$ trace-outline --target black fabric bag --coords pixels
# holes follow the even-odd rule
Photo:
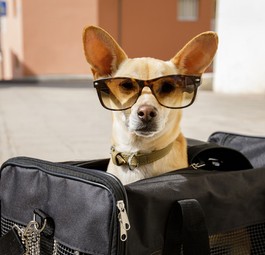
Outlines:
[[[263,167],[265,166],[265,138],[263,137],[245,135],[225,132],[216,132],[212,134],[211,134],[209,138],[208,137],[208,142],[213,143],[232,148],[240,152],[247,157],[253,166],[254,168]]]
[[[221,148],[217,145],[190,140],[188,150],[191,167],[133,183],[124,187],[118,180],[105,172],[109,159],[84,162],[76,162],[56,163],[26,158],[16,158],[8,160],[1,168],[1,186],[0,190],[1,204],[1,224],[0,255],[13,255],[5,244],[10,243],[17,243],[17,236],[11,234],[11,230],[15,222],[19,227],[28,226],[34,214],[38,229],[44,228],[40,235],[40,242],[41,254],[63,255],[90,254],[97,255],[101,254],[156,255],[183,255],[265,254],[265,166],[253,169],[247,158],[240,153],[232,149]],[[126,208],[129,216],[130,228],[126,219],[126,211],[121,207],[117,208],[118,200]],[[229,165],[231,153],[238,164]],[[15,250],[21,252],[21,248],[18,244]]]
[[[265,254],[265,187],[264,183],[265,177],[265,168],[260,168],[241,171],[230,171],[228,172],[199,170],[184,170],[131,184],[126,187],[129,201],[131,229],[129,234],[128,243],[128,250],[132,251],[137,248],[137,254],[162,254],[166,240],[164,233],[166,231],[167,219],[168,214],[176,200],[186,200],[192,198],[198,201],[205,215],[206,226],[210,237],[210,254],[218,255],[229,254]],[[195,243],[194,239],[188,239],[191,248]],[[186,254],[208,254],[208,253],[195,252]],[[202,235],[197,235],[198,241]],[[167,227],[173,227],[170,223]],[[191,213],[195,217],[196,213]],[[237,253],[232,251],[237,249]]]
[[[0,255],[17,255],[21,245],[16,240],[16,235],[10,231],[16,223],[15,229],[18,236],[23,230],[29,237],[28,246],[24,244],[25,248],[38,250],[32,239],[40,238],[41,254],[58,255],[97,254],[125,254],[127,233],[128,226],[126,220],[126,209],[128,205],[125,189],[118,179],[102,171],[87,170],[82,168],[66,164],[54,163],[30,158],[21,157],[11,159],[4,163],[1,170],[1,183],[0,187],[1,203],[1,236],[12,236],[6,240],[0,239]],[[97,166],[104,165],[104,160],[97,162]],[[14,245],[18,247],[15,251],[11,250]],[[30,254],[40,254],[36,251]],[[38,233],[38,229],[41,237],[37,237]],[[89,163],[93,166],[93,160]]]
[[[214,143],[207,143],[190,139],[188,145],[189,163],[193,166],[189,169],[180,170],[153,178],[143,180],[126,186],[129,203],[131,227],[128,242],[128,248],[129,254],[133,254],[135,240],[138,246],[135,254],[176,254],[247,255],[256,255],[265,254],[265,164],[260,164],[258,168],[253,168],[251,159],[231,147],[224,147]],[[176,230],[179,225],[171,221],[173,208],[175,201],[195,199],[199,204],[205,216],[204,218],[209,237],[209,252],[204,237],[203,230],[196,225],[191,224],[193,230],[193,234],[187,239],[185,235],[179,233],[175,234],[175,241],[171,240],[170,248],[175,252],[168,253],[168,235],[163,234]],[[260,162],[264,159],[264,151],[256,150],[257,158],[261,157]],[[193,211],[189,217],[195,219],[200,213]],[[181,253],[175,249],[181,244]],[[260,137],[260,142],[264,143],[264,138]],[[244,144],[240,147],[249,146],[249,143]],[[176,236],[183,236],[179,240]],[[176,217],[180,216],[176,213]]]

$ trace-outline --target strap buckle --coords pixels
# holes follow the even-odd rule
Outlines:
[[[138,167],[139,165],[138,158],[137,160],[137,155],[134,153],[130,155],[128,159],[128,164],[129,168],[131,171]]]
[[[124,164],[126,164],[126,160],[122,157],[121,153],[115,150],[114,146],[112,146],[111,149],[111,156],[112,160],[115,165],[120,166]]]

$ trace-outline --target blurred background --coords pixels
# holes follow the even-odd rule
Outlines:
[[[183,124],[183,131],[186,136],[206,140],[210,133],[219,130],[255,135],[265,135],[265,78],[264,74],[265,44],[265,16],[263,12],[265,5],[264,1],[235,0],[231,1],[218,0],[67,0],[0,0],[0,163],[11,156],[25,155],[54,160],[66,160],[108,157],[111,133],[111,116],[109,112],[101,108],[93,88],[90,69],[83,56],[82,41],[82,29],[88,25],[97,25],[108,31],[122,47],[130,58],[146,56],[167,60],[174,56],[191,38],[202,32],[210,30],[216,31],[219,36],[219,49],[214,61],[204,76],[204,82],[195,104],[184,111]]]
[[[97,25],[108,31],[124,49],[130,57],[148,56],[163,59],[170,59],[191,38],[201,32],[215,29],[215,0],[169,0],[165,1],[159,0],[78,0],[74,2],[70,0],[43,1],[39,0],[4,0],[2,4],[5,12],[1,17],[1,60],[2,79],[16,79],[22,77],[65,74],[84,75],[90,70],[84,60],[81,44],[81,36],[83,27],[87,25]]]
[[[149,56],[166,60],[171,58],[186,42],[199,33],[209,30],[214,30],[218,32],[220,39],[220,45],[214,65],[215,76],[213,87],[215,91],[238,93],[265,93],[265,85],[263,71],[263,62],[265,54],[265,34],[264,30],[265,18],[263,11],[265,4],[263,0],[257,0],[253,2],[246,0],[235,0],[231,2],[223,0],[133,0],[78,0],[74,2],[70,0],[26,0],[0,0],[0,7],[1,13],[0,20],[0,79],[5,80],[29,77],[44,77],[54,75],[75,76],[81,78],[88,75],[90,71],[84,59],[81,42],[81,36],[83,27],[90,24],[100,26],[109,32],[125,50],[130,57]],[[230,84],[231,81],[236,83],[232,88]],[[212,84],[212,76],[208,75],[210,81]],[[207,72],[213,72],[213,66]]]

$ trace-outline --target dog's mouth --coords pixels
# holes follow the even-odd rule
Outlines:
[[[142,124],[137,127],[133,130],[132,130],[136,135],[141,136],[148,137],[152,136],[159,131],[158,130],[158,129],[156,124],[154,123],[145,123],[147,124]]]
[[[135,130],[135,134],[138,136],[146,137],[150,137],[155,136],[153,135],[157,132],[147,131],[141,131],[143,130],[139,131],[137,130],[136,132]]]

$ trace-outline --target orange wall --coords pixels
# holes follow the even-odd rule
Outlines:
[[[77,74],[88,73],[89,68],[85,61],[83,53],[81,36],[83,27],[87,24],[96,24],[98,21],[98,0],[80,0],[76,1],[70,0],[48,0],[44,1],[26,0],[23,3],[24,55],[24,71],[25,75],[33,75],[37,74],[41,75],[52,74]]]
[[[128,55],[132,57],[147,56],[164,59],[168,59],[174,56],[177,51],[194,36],[201,32],[210,30],[210,23],[212,16],[213,5],[213,0],[200,0],[199,20],[196,22],[182,22],[177,20],[177,0],[169,0],[165,1],[157,0],[136,0],[132,1],[128,0],[124,0],[123,3],[122,22],[122,44]]]
[[[107,31],[118,41],[119,41],[119,17],[118,19],[119,13],[119,1],[124,1],[122,0],[99,0],[98,19],[98,25],[100,26]]]
[[[121,45],[129,57],[137,57],[148,56],[163,59],[168,59],[174,56],[177,51],[194,36],[200,33],[211,29],[211,21],[213,14],[214,0],[200,0],[199,16],[199,20],[195,22],[182,22],[177,20],[177,0],[133,0],[100,0],[99,17],[99,25],[108,30]],[[121,10],[121,16],[119,19],[119,3]]]
[[[195,22],[181,22],[177,20],[177,0],[76,0],[48,0],[44,1],[32,0],[7,0],[8,6],[8,16],[1,19],[6,19],[6,30],[2,29],[2,36],[4,56],[4,63],[5,79],[24,76],[58,74],[90,74],[90,69],[84,58],[81,38],[83,27],[90,24],[101,26],[111,34],[121,45],[130,57],[137,57],[148,56],[163,59],[170,59],[189,40],[195,35],[211,28],[211,21],[213,14],[213,7],[215,0],[200,0],[199,20]]]

